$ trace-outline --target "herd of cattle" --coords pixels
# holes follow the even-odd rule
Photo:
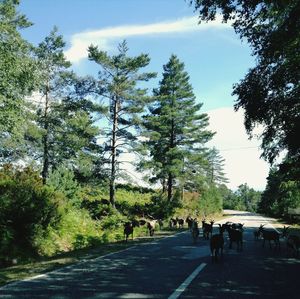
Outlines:
[[[214,219],[207,223],[206,220],[202,220],[202,226],[201,228],[204,240],[209,240],[212,259],[213,261],[217,261],[219,255],[223,256],[224,240],[224,233],[227,232],[229,243],[229,248],[231,249],[234,242],[236,244],[236,248],[239,252],[243,250],[243,240],[244,224],[240,223],[227,222],[222,224],[218,224],[218,233],[213,233],[214,226]],[[262,245],[264,248],[266,240],[269,244],[269,247],[272,248],[272,241],[275,249],[280,249],[280,237],[286,240],[287,249],[292,256],[299,257],[300,241],[300,237],[297,235],[288,233],[289,227],[284,227],[281,233],[276,230],[265,229],[264,225],[260,225],[258,229],[254,230],[253,234],[255,240],[263,239]],[[124,235],[126,242],[131,234],[133,239],[134,228],[140,226],[146,226],[150,236],[154,235],[156,224],[158,224],[161,230],[163,226],[163,221],[152,219],[142,219],[125,222],[124,226]],[[184,228],[184,224],[187,223],[188,229],[190,230],[193,241],[195,245],[200,235],[200,230],[198,220],[189,216],[185,219],[176,217],[169,220],[169,228]]]

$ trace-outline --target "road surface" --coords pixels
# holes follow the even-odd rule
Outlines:
[[[244,248],[242,252],[238,252],[235,248],[229,249],[226,241],[224,256],[218,263],[212,263],[209,250],[209,241],[204,240],[201,234],[199,241],[194,246],[190,233],[186,231],[157,241],[132,247],[122,251],[62,268],[58,270],[23,281],[12,283],[0,288],[0,298],[107,298],[165,298],[169,299],[184,298],[273,298],[299,298],[300,278],[300,260],[288,256],[283,242],[280,250],[270,250],[268,246],[262,249],[262,241],[254,241],[253,230],[262,224],[273,230],[270,219],[246,212],[232,212],[226,221],[245,223],[244,240]],[[218,232],[216,224],[213,231]]]

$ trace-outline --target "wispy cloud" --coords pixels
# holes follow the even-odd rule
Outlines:
[[[230,25],[222,23],[221,18],[218,18],[214,21],[207,23],[202,23],[198,26],[198,20],[196,16],[194,17],[186,17],[178,20],[155,23],[144,25],[129,25],[107,28],[96,30],[77,33],[71,37],[71,46],[65,53],[67,59],[74,63],[77,63],[81,60],[87,57],[87,47],[92,44],[101,46],[101,49],[108,50],[111,42],[116,39],[120,38],[124,38],[132,36],[140,36],[155,35],[171,33],[178,33],[198,31],[214,28],[225,28]]]

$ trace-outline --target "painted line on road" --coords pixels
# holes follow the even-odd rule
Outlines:
[[[186,279],[168,298],[169,299],[175,299],[179,297],[185,290],[190,284],[193,280],[204,268],[207,264],[205,263],[201,263]]]
[[[20,284],[22,282],[28,282],[32,280],[38,279],[39,278],[43,278],[47,277],[47,274],[42,274],[38,275],[35,276],[31,277],[30,277],[20,280],[10,282],[0,287],[0,290],[4,290],[13,286],[16,285]],[[53,269],[52,273],[54,271]]]
[[[83,259],[65,266],[59,267],[58,269],[52,270],[46,273],[37,275],[35,276],[29,277],[19,280],[9,282],[6,284],[2,286],[0,286],[0,290],[4,290],[5,289],[23,282],[27,282],[32,281],[36,279],[49,277],[49,274],[59,274],[62,270],[66,270],[71,269],[79,265],[86,263],[103,259],[110,256],[134,249],[140,246],[153,244],[153,242],[147,242],[149,243],[145,243],[137,244],[121,250],[113,252],[93,258],[89,259]],[[186,231],[177,233],[174,234],[169,236],[163,237],[162,238],[155,241],[156,242],[158,242],[164,239],[168,238],[173,237],[180,234],[186,233]]]
[[[23,282],[27,282],[35,280],[40,278],[44,279],[49,277],[49,274],[57,274],[61,273],[62,270],[66,270],[71,269],[78,266],[79,265],[92,261],[97,261],[97,260],[105,258],[115,254],[124,252],[138,246],[143,244],[139,244],[134,246],[123,249],[119,251],[109,253],[95,258],[89,259],[83,259],[81,260],[65,266],[60,267],[54,270],[52,270],[44,274],[40,274],[35,276],[30,277],[15,281],[10,282],[0,287],[0,291]]]

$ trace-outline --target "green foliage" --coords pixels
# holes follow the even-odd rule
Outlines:
[[[199,204],[198,208],[200,215],[204,216],[205,217],[212,214],[216,214],[220,213],[223,209],[223,200],[221,194],[218,189],[218,188],[213,185],[210,185],[210,186],[201,192],[199,199]]]
[[[56,191],[57,191],[61,192],[72,205],[79,206],[80,204],[80,187],[78,183],[74,177],[74,175],[73,171],[69,169],[66,165],[62,164],[56,169],[51,172],[47,181],[47,185],[51,187]]]
[[[247,184],[243,184],[237,187],[239,188],[234,192],[228,189],[224,186],[222,186],[221,191],[223,198],[223,208],[226,209],[231,209],[245,211],[253,212],[257,212],[258,210],[258,206],[260,203],[261,197],[261,193],[260,191],[256,191],[252,188],[250,188]]]
[[[55,254],[93,246],[98,245],[102,242],[103,232],[101,228],[100,223],[91,219],[87,211],[77,209],[71,206],[62,217],[56,228],[48,227],[46,234],[46,236],[42,235],[37,235],[34,241],[40,255],[47,256],[51,256]]]
[[[287,181],[283,181],[280,186],[280,188],[282,195],[281,204],[280,206],[281,210],[286,217],[288,213],[288,208],[296,208],[300,207],[300,182],[298,181],[293,181],[289,180]]]
[[[62,36],[57,34],[57,30],[55,27],[46,38],[38,46],[35,51],[39,67],[39,92],[42,99],[42,105],[36,106],[36,124],[42,135],[35,143],[36,151],[41,153],[42,161],[42,173],[43,181],[45,184],[50,170],[55,164],[62,161],[56,161],[58,154],[62,150],[59,146],[59,140],[61,140],[62,131],[65,127],[64,119],[61,113],[62,108],[61,101],[68,87],[70,78],[72,77],[72,73],[68,72],[70,64],[65,58],[63,52],[63,48],[65,45]]]
[[[265,190],[262,195],[262,199],[259,205],[259,211],[273,216],[282,217],[288,217],[288,208],[296,208],[300,207],[300,193],[299,172],[299,168],[294,166],[294,162],[287,157],[281,164],[276,167],[274,167],[270,170],[269,175],[267,179],[267,185]]]
[[[189,216],[195,217],[199,216],[199,193],[197,192],[184,192],[184,193],[180,201],[181,201],[181,207],[177,208],[174,214],[181,216],[186,216],[191,215]]]
[[[212,138],[213,133],[207,130],[208,122],[208,118],[207,114],[199,114],[202,104],[195,104],[195,97],[191,86],[189,82],[189,76],[184,70],[184,64],[173,54],[168,62],[164,67],[163,79],[161,81],[158,89],[154,90],[155,100],[149,107],[150,114],[144,117],[144,123],[145,129],[144,133],[146,141],[144,142],[145,150],[150,154],[150,160],[146,159],[140,163],[140,167],[150,169],[153,174],[151,181],[154,182],[160,181],[163,185],[163,189],[167,189],[169,201],[172,199],[174,186],[181,177],[181,183],[184,184],[184,178],[189,177],[184,175],[189,169],[187,166],[192,159],[195,162],[203,162],[201,159],[204,153],[203,145]]]
[[[118,158],[119,154],[132,148],[138,140],[133,133],[133,129],[138,127],[140,123],[140,116],[139,114],[143,112],[145,104],[148,99],[145,89],[141,89],[136,86],[138,82],[147,81],[157,75],[153,73],[139,73],[140,69],[147,66],[150,61],[149,55],[144,54],[134,57],[128,57],[127,53],[128,49],[126,41],[123,41],[118,48],[119,53],[110,57],[106,52],[99,50],[97,46],[91,45],[88,50],[89,54],[89,59],[97,63],[101,68],[101,72],[99,72],[99,85],[97,93],[102,98],[106,98],[109,100],[107,117],[109,121],[109,128],[104,137],[107,139],[105,146],[109,155],[110,181],[110,200],[112,205],[115,206],[115,181],[119,174],[118,171],[119,167]]]
[[[214,148],[208,152],[207,157],[208,161],[207,172],[207,178],[210,184],[214,184],[218,185],[226,183],[228,183],[228,179],[225,176],[225,174],[223,170],[224,164],[225,159],[221,157],[221,156],[216,148]]]
[[[112,212],[112,208],[109,204],[109,200],[104,197],[108,197],[107,192],[107,186],[105,190],[105,188],[100,188],[99,186],[91,185],[85,185],[85,186],[81,188],[80,192],[81,204],[81,208],[86,209],[89,213],[92,219],[97,220],[101,219],[105,216],[110,215]]]
[[[223,208],[225,209],[229,209],[242,211],[246,211],[246,207],[243,201],[239,197],[234,194],[234,192],[230,192],[232,193],[227,194],[223,201]]]
[[[23,141],[24,132],[27,126],[28,113],[26,107],[25,96],[29,95],[35,86],[35,72],[36,68],[34,60],[32,57],[32,46],[26,41],[22,37],[19,31],[24,28],[31,26],[31,24],[26,17],[18,12],[17,8],[19,1],[7,0],[0,0],[0,79],[0,149],[0,163],[4,163],[14,158],[19,158],[24,150],[22,145]]]
[[[124,231],[123,233],[124,228],[123,224],[127,221],[128,221],[128,218],[127,218],[116,210],[112,209],[110,214],[106,217],[104,217],[101,221],[101,227],[104,231],[103,238],[103,242],[106,242],[119,241],[124,239]]]
[[[93,124],[94,121],[91,115],[91,111],[83,111],[87,108],[83,106],[72,110],[70,107],[70,99],[66,100],[63,100],[61,106],[58,108],[63,110],[60,116],[62,122],[60,128],[55,128],[56,133],[55,138],[55,146],[53,149],[56,154],[56,158],[53,162],[53,166],[56,166],[65,163],[71,167],[76,175],[77,179],[83,182],[93,178],[95,174],[97,166],[102,162],[101,153],[102,155],[102,147],[97,144],[96,136],[97,136],[100,129]],[[98,171],[101,171],[101,165]]]
[[[235,194],[244,205],[245,206],[245,210],[252,212],[256,212],[257,210],[257,206],[261,198],[261,192],[257,191],[256,192],[253,188],[249,188],[247,184],[243,184],[239,186]]]
[[[20,148],[25,152],[27,160],[38,161],[37,165],[41,165],[42,171],[43,183],[46,183],[50,171],[56,168],[63,163],[67,164],[72,167],[79,179],[84,180],[93,176],[96,168],[99,164],[101,152],[101,148],[97,143],[96,137],[99,131],[98,127],[94,126],[94,120],[91,112],[98,107],[87,100],[82,100],[85,93],[85,86],[82,85],[82,80],[69,70],[70,64],[65,58],[63,50],[65,43],[62,36],[57,33],[57,29],[55,27],[46,38],[34,49],[35,59],[38,66],[38,71],[36,71],[36,92],[31,95],[30,102],[30,109],[25,110],[28,114],[26,118],[28,121],[24,127],[25,133],[25,142],[21,143],[19,140],[17,144],[19,150],[17,158],[20,159]],[[6,143],[11,142],[12,136],[6,134]],[[11,144],[5,144],[7,148]]]
[[[171,202],[168,198],[165,193],[158,193],[152,196],[151,199],[151,203],[148,205],[147,214],[151,215],[157,219],[166,219],[174,215],[175,211],[180,208],[182,207],[182,203],[180,199],[180,195],[179,192],[176,192],[173,197]]]
[[[86,209],[89,213],[92,219],[96,220],[101,219],[105,216],[109,215],[111,214],[113,209],[109,204],[105,203],[103,203],[103,200],[99,200],[95,199],[91,200],[92,199],[83,199],[81,203],[81,208]]]
[[[245,112],[245,126],[250,136],[257,125],[263,125],[262,142],[263,156],[272,163],[282,150],[288,150],[290,158],[295,157],[295,166],[299,165],[300,133],[300,118],[299,114],[300,104],[300,91],[299,87],[300,75],[300,50],[300,24],[299,19],[300,9],[299,0],[273,1],[261,0],[252,2],[247,0],[237,1],[229,0],[221,1],[191,0],[190,2],[195,4],[195,9],[199,10],[201,20],[208,21],[215,19],[217,13],[222,13],[224,21],[232,21],[232,25],[241,38],[247,40],[252,48],[257,62],[256,66],[250,69],[244,79],[234,86],[233,94],[238,97],[235,105],[236,109],[243,108]]]
[[[64,208],[63,201],[65,199],[48,187],[43,185],[41,180],[36,172],[30,168],[26,168],[21,171],[16,170],[10,165],[6,165],[0,171],[0,199],[1,203],[0,208],[0,251],[1,255],[13,256],[22,252],[26,255],[30,253],[30,255],[37,253],[38,249],[34,244],[34,240],[37,235],[45,236],[48,227],[55,227],[59,222],[63,213]]]
[[[116,205],[117,209],[125,215],[140,215],[144,212],[151,201],[151,197],[153,193],[144,193],[140,192],[128,191],[127,190],[122,188],[118,188],[116,191]]]
[[[132,185],[127,183],[128,184],[122,184],[118,183],[117,185],[116,183],[116,189],[119,190],[124,190],[132,192],[138,192],[144,194],[150,193],[154,193],[155,192],[152,188],[144,187],[136,185]]]
[[[110,217],[105,217],[101,222],[101,227],[105,230],[113,230],[122,228],[124,223],[126,219],[123,215],[116,211],[114,211],[108,216]]]
[[[52,185],[43,185],[42,181],[37,172],[30,168],[26,168],[22,171],[18,171],[8,164],[0,172],[0,199],[1,203],[0,210],[0,259],[5,256],[12,258],[16,256],[32,256],[36,254],[49,256],[57,253],[96,245],[103,242],[103,232],[99,222],[92,220],[88,212],[84,209],[80,209],[74,205],[74,199],[77,198],[77,185],[73,180],[73,175],[68,170],[55,172],[50,181]]]

